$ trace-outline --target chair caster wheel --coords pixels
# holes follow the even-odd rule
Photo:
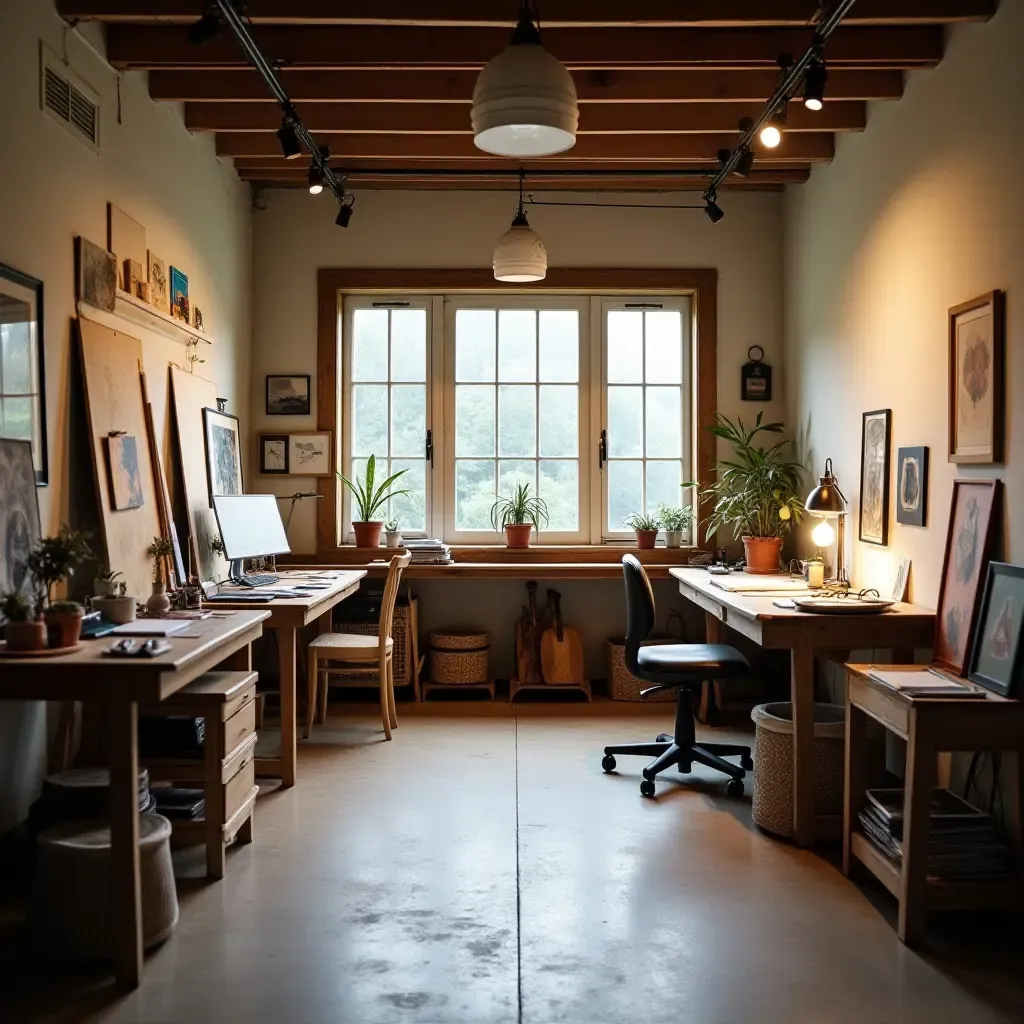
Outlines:
[[[616,761],[614,755],[605,755],[601,763],[603,771],[607,773],[614,771],[616,767]]]
[[[740,779],[731,779],[727,785],[727,794],[732,797],[739,797],[743,795],[744,791],[744,782]]]
[[[752,757],[748,756],[743,756],[740,761],[740,764],[743,769],[747,771],[753,771],[753,762]]]
[[[655,794],[655,785],[652,780],[644,779],[640,785],[640,791],[642,796],[646,798],[653,798]]]

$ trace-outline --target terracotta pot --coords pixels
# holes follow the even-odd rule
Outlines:
[[[755,574],[772,574],[780,571],[779,564],[781,548],[783,543],[781,538],[766,538],[743,536],[743,542],[745,555],[746,571]]]
[[[637,549],[655,549],[656,541],[659,530],[636,530]]]
[[[509,524],[504,527],[506,539],[506,546],[509,548],[528,548],[530,544],[531,535],[533,524],[529,523],[522,524]]]
[[[367,521],[365,522],[352,522],[355,537],[356,548],[376,548],[380,546],[381,533],[384,525],[382,521]]]
[[[47,646],[54,648],[64,648],[76,645],[79,641],[84,610],[79,609],[75,611],[61,612],[46,611],[44,617],[48,640]]]
[[[24,621],[7,622],[4,628],[4,633],[8,651],[32,651],[44,649],[47,645],[47,628],[45,622],[33,620]]]

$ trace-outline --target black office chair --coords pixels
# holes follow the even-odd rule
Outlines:
[[[720,743],[696,743],[692,701],[694,691],[706,680],[727,680],[747,675],[751,668],[744,656],[730,645],[692,644],[640,646],[652,631],[655,620],[655,604],[649,580],[641,564],[635,556],[627,554],[622,557],[625,585],[627,632],[625,643],[625,662],[630,672],[640,679],[655,684],[641,692],[641,697],[678,687],[674,734],[660,734],[655,742],[605,746],[602,767],[606,773],[616,769],[615,755],[631,754],[653,756],[654,760],[644,770],[640,790],[644,797],[654,797],[654,779],[661,772],[675,764],[683,774],[690,772],[692,761],[713,768],[730,776],[727,791],[731,796],[742,796],[745,771],[753,768],[750,746]],[[723,757],[740,755],[740,767],[727,761]]]

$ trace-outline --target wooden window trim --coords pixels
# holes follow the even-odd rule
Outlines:
[[[317,429],[334,431],[336,460],[340,451],[339,330],[342,314],[341,295],[379,291],[425,292],[434,294],[507,291],[511,293],[577,292],[583,294],[686,294],[692,296],[696,342],[693,353],[696,388],[693,429],[697,480],[706,481],[713,477],[716,454],[715,439],[704,427],[712,423],[717,409],[717,269],[551,269],[542,283],[530,285],[505,285],[494,280],[490,269],[396,269],[322,268],[318,271],[317,386]],[[317,502],[316,554],[321,559],[339,560],[337,553],[354,549],[336,544],[338,534],[339,482],[335,476],[318,478],[317,486],[323,500]],[[702,520],[709,510],[703,507],[699,510]]]

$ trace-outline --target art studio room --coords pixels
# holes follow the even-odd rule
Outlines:
[[[1024,1020],[1024,383],[1023,1],[1019,0],[721,0],[715,3],[589,0],[14,0],[0,3],[0,90],[7,99],[0,167],[0,1022],[52,1024],[813,1024],[1007,1024]]]

